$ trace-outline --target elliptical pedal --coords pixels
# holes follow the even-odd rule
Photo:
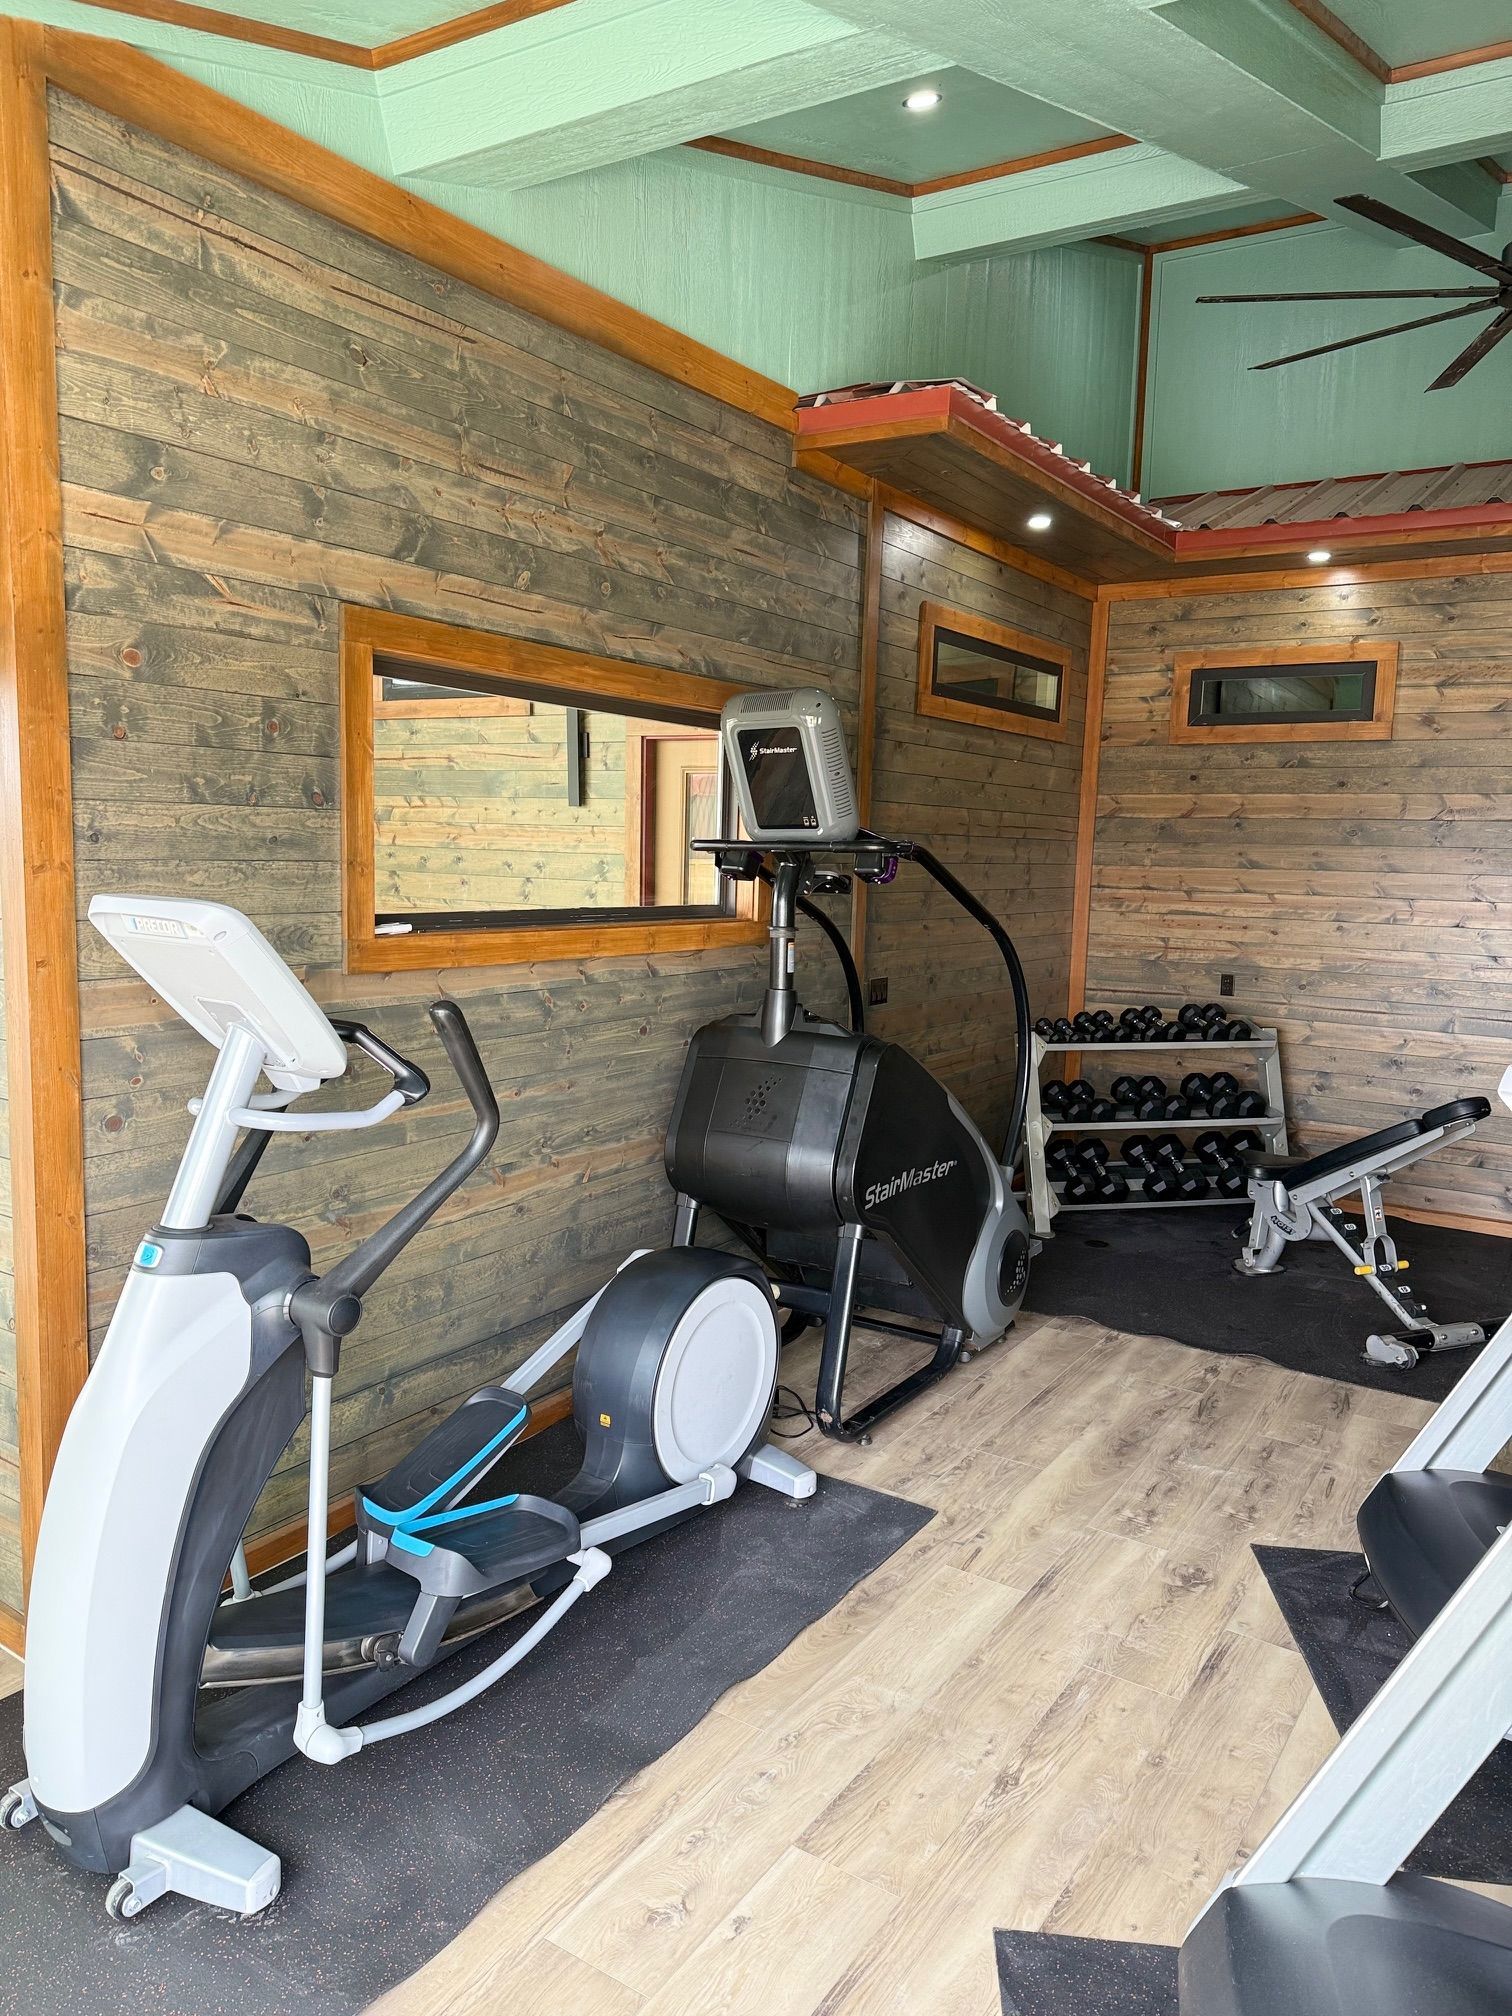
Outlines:
[[[492,1385],[480,1388],[437,1425],[377,1483],[358,1492],[356,1508],[359,1531],[387,1534],[396,1526],[453,1508],[476,1486],[526,1430],[531,1412],[528,1401],[507,1387]]]

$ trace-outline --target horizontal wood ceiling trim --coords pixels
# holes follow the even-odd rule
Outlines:
[[[1289,0],[1289,4],[1382,84],[1397,84],[1478,64],[1512,57],[1512,39],[1423,59],[1397,67],[1390,64],[1331,10],[1324,0]]]
[[[85,4],[104,11],[369,71],[380,71],[570,4],[570,0],[502,0],[378,46],[360,45],[194,4],[190,0],[83,0]]]
[[[692,148],[845,185],[862,187],[910,200],[1136,145],[1134,138],[1119,134],[1111,134],[1022,157],[1016,157],[941,177],[911,183],[839,166],[820,160],[778,152],[720,136],[707,136],[683,143]]]

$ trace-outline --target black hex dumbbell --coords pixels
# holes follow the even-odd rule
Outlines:
[[[1244,1198],[1248,1192],[1248,1182],[1230,1138],[1213,1129],[1197,1137],[1193,1144],[1193,1153],[1212,1170],[1211,1181],[1221,1196],[1237,1199]]]
[[[1190,1072],[1181,1080],[1180,1092],[1193,1112],[1206,1110],[1213,1095],[1213,1081],[1209,1075],[1201,1072]]]
[[[1121,1173],[1110,1168],[1109,1149],[1101,1139],[1094,1137],[1080,1143],[1072,1153],[1077,1172],[1065,1183],[1064,1200],[1073,1203],[1116,1203],[1128,1198],[1128,1183]]]

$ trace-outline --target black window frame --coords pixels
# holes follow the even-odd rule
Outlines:
[[[1192,669],[1188,697],[1187,726],[1191,728],[1278,727],[1371,722],[1375,719],[1378,659],[1343,658],[1329,661],[1302,661],[1203,666]],[[1362,677],[1361,702],[1348,708],[1281,710],[1276,709],[1221,713],[1202,705],[1209,687],[1231,680],[1277,680],[1290,676],[1310,679]]]

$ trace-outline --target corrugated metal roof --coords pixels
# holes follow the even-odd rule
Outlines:
[[[1370,474],[1163,498],[1157,506],[1187,530],[1256,527],[1265,525],[1393,516],[1421,511],[1442,511],[1488,504],[1512,504],[1512,459],[1379,474]]]
[[[1175,527],[1163,508],[1122,487],[1116,478],[1095,472],[1090,461],[1067,454],[1063,444],[1035,434],[1030,423],[1001,413],[994,395],[961,378],[925,378],[893,381],[865,381],[799,397],[797,405],[800,412],[864,405],[870,417],[887,400],[899,402],[899,413],[916,402],[912,395],[942,393],[986,433],[1059,478],[1149,529]]]

